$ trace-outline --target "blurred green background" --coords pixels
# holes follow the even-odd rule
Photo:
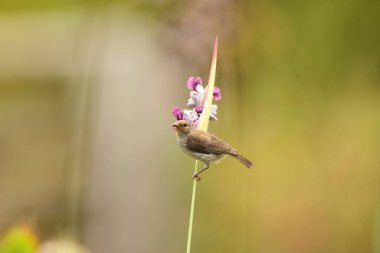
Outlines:
[[[167,127],[175,120],[171,115],[171,106],[185,107],[188,96],[186,81],[189,76],[200,76],[207,81],[215,35],[219,36],[219,54],[216,83],[222,90],[223,99],[218,102],[218,121],[210,124],[209,131],[227,140],[256,164],[251,172],[233,159],[226,159],[206,172],[198,185],[193,236],[192,252],[239,252],[244,253],[289,252],[380,252],[380,2],[355,0],[301,1],[260,0],[254,1],[179,1],[167,0],[145,1],[8,1],[0,1],[0,163],[0,239],[0,252],[12,252],[4,246],[13,225],[21,224],[21,231],[32,231],[45,252],[58,252],[45,244],[70,240],[81,245],[66,252],[185,252],[194,161],[181,152],[176,143],[174,133]]]

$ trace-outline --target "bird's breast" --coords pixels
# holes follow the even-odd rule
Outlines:
[[[185,148],[186,138],[186,136],[182,134],[178,134],[177,132],[177,142],[178,144],[182,149]]]

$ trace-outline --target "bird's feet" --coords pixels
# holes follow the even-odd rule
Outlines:
[[[193,175],[193,180],[200,181],[201,179],[197,174],[197,173]]]

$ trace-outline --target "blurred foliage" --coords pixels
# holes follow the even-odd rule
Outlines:
[[[26,224],[21,224],[10,228],[5,234],[5,236],[1,239],[0,244],[0,253],[36,253],[38,244],[38,239],[34,231],[30,225]]]
[[[105,10],[110,6],[117,5],[128,5],[130,9],[136,9],[146,14],[159,17],[163,17],[172,9],[180,3],[175,0],[158,0],[154,1],[146,0],[78,0],[67,0],[63,1],[59,0],[36,0],[32,1],[24,0],[19,0],[15,1],[11,0],[2,0],[0,3],[0,13],[15,12],[19,11],[32,10],[37,10],[35,11],[43,10],[48,11],[55,10],[59,10],[64,8],[68,8],[79,7],[92,9],[95,8],[99,8]]]

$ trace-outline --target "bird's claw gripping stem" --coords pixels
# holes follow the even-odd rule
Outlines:
[[[197,179],[195,180],[199,181],[202,179],[198,176],[198,175],[209,168],[209,164],[206,164],[205,162],[205,166],[204,168],[193,175],[193,180]]]
[[[200,181],[201,179],[197,174],[199,173],[197,173],[193,175],[193,180]]]

